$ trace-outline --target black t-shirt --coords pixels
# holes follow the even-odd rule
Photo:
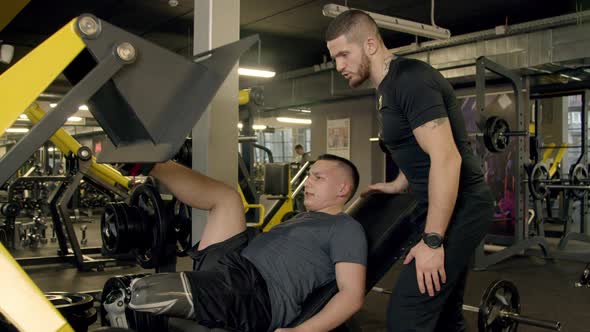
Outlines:
[[[410,184],[410,188],[420,202],[428,203],[428,181],[430,166],[430,158],[421,148],[413,134],[413,130],[432,120],[445,117],[449,119],[455,142],[462,159],[459,189],[459,194],[480,188],[478,184],[484,185],[484,181],[480,158],[474,154],[469,143],[463,117],[458,102],[451,85],[439,72],[426,63],[418,60],[397,57],[391,61],[389,71],[377,89],[378,97],[377,107],[380,126],[380,136],[396,163],[406,176]]]

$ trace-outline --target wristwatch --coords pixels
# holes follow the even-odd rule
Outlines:
[[[427,246],[433,249],[435,249],[440,248],[443,244],[444,239],[443,236],[437,233],[423,233],[422,238],[422,239]]]

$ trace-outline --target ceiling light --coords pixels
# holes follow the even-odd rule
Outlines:
[[[309,119],[295,118],[283,117],[279,117],[278,116],[277,121],[285,123],[304,124],[311,124],[313,120]]]
[[[301,112],[304,113],[311,113],[311,110],[309,109],[301,109]]]
[[[252,126],[252,129],[257,130],[264,130],[268,127],[265,125],[256,125],[256,124]]]
[[[7,133],[25,133],[29,131],[29,129],[27,128],[8,128],[4,131]]]
[[[560,74],[560,76],[565,78],[567,79],[571,79],[577,81],[581,81],[581,79],[577,77],[564,74]]]
[[[17,120],[20,121],[30,121],[27,116],[28,115],[22,114],[21,114]]]
[[[239,129],[242,129],[243,127],[243,123],[239,122],[237,125],[238,130]]]
[[[276,73],[273,71],[262,70],[258,69],[248,68],[241,68],[241,66],[238,70],[239,75],[246,76],[270,78],[274,77]]]
[[[88,111],[89,109],[87,105],[84,104],[79,106],[78,110],[83,111]],[[57,105],[57,103],[51,103],[48,105],[52,108],[55,108]]]
[[[71,122],[78,122],[82,121],[83,118],[75,116],[72,116],[68,118],[68,121]]]
[[[379,138],[377,137],[371,137],[369,140],[369,141],[374,142],[379,141]]]
[[[435,39],[447,39],[451,37],[451,34],[449,30],[437,26],[419,23],[403,19],[365,11],[370,16],[374,19],[377,25],[382,28],[406,33],[419,36]],[[331,17],[335,17],[351,8],[348,7],[334,4],[328,4],[323,7],[322,12],[324,16]]]

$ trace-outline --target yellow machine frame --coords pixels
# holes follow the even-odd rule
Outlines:
[[[125,190],[129,190],[129,179],[124,176],[118,171],[109,165],[107,164],[100,164],[96,162],[96,159],[93,155],[91,165],[88,171],[87,176],[92,178],[100,183],[106,183],[112,186],[123,188]],[[65,155],[71,153],[76,154],[81,147],[80,143],[62,128],[60,128],[49,140]],[[41,109],[37,103],[33,103],[24,112],[32,123],[37,124],[46,113]]]
[[[0,244],[0,283],[0,292],[3,294],[0,297],[0,312],[14,325],[21,331],[34,332],[45,332],[49,331],[62,332],[69,332],[74,330],[57,310],[45,297],[42,292],[34,283],[19,265],[11,256],[1,243]],[[31,313],[34,313],[34,319],[31,319]]]

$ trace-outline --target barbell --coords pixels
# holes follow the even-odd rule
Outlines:
[[[542,320],[521,315],[520,310],[520,297],[516,285],[509,281],[505,280],[496,280],[487,287],[482,296],[479,307],[467,305],[463,305],[463,311],[473,312],[478,314],[478,332],[516,332],[519,324],[527,325],[557,331],[561,331],[561,325],[560,321]],[[377,287],[373,287],[371,290],[379,293],[391,294],[392,291]]]
[[[491,152],[496,153],[503,152],[507,147],[510,141],[510,137],[517,136],[528,136],[528,131],[511,131],[508,122],[503,118],[496,116],[491,116],[486,121],[482,133],[470,133],[469,136],[483,137],[484,143],[487,149]]]
[[[568,179],[551,179],[548,167],[542,163],[538,163],[530,168],[528,183],[530,194],[536,199],[545,199],[552,189],[566,189],[573,195],[578,198],[583,198],[586,192],[590,190],[590,180],[588,177],[588,170],[581,164],[572,165]]]

